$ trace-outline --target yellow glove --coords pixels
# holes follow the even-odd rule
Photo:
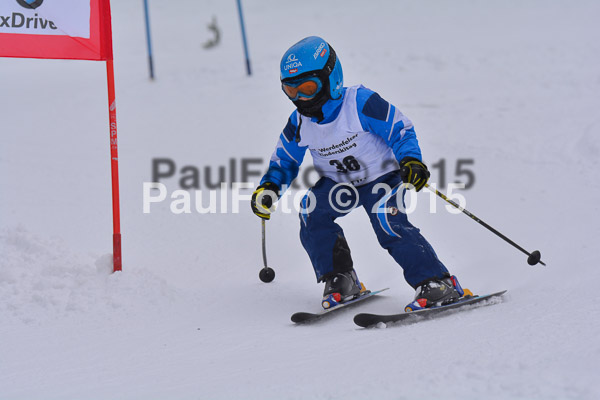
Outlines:
[[[273,205],[279,198],[279,187],[275,184],[270,182],[266,182],[258,187],[253,193],[251,200],[251,207],[253,212],[259,217],[265,220],[269,220]]]
[[[402,179],[404,183],[408,184],[412,184],[417,192],[423,188],[427,182],[430,176],[429,172],[426,165],[417,159],[412,157],[406,157],[401,160],[400,165],[400,174]]]

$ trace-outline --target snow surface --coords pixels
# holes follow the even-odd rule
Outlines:
[[[150,1],[157,81],[148,81],[142,0],[119,0],[112,3],[118,109],[124,272],[110,275],[112,240],[105,65],[96,62],[0,59],[1,98],[0,197],[0,399],[318,399],[381,398],[598,399],[600,308],[594,285],[600,280],[595,251],[599,238],[600,184],[597,178],[600,156],[600,49],[597,1],[408,1],[306,0],[299,2],[267,0],[243,2],[253,75],[246,76],[235,1]],[[278,65],[281,54],[300,38],[318,33],[333,44],[342,62],[347,86],[361,83],[379,92],[414,121],[427,162],[447,161],[447,181],[453,181],[456,159],[475,159],[476,184],[464,193],[468,209],[528,249],[539,248],[548,267],[528,267],[525,256],[464,216],[448,214],[437,200],[438,213],[429,214],[429,195],[420,192],[417,212],[411,217],[462,284],[478,293],[509,289],[504,303],[413,325],[383,329],[356,329],[350,309],[322,324],[295,327],[289,320],[292,312],[318,310],[321,291],[298,239],[298,216],[279,212],[267,225],[267,259],[278,275],[271,284],[261,283],[260,223],[244,202],[240,213],[172,214],[168,202],[153,205],[151,214],[142,213],[142,186],[151,179],[151,159],[166,156],[182,166],[211,167],[214,173],[231,159],[260,158],[266,162],[292,108],[279,87]],[[390,286],[393,290],[359,308],[366,312],[398,312],[413,296],[395,262],[379,247],[362,210],[341,219],[360,278],[372,289]],[[201,47],[212,35],[207,26],[215,15],[222,32],[222,44],[208,51]],[[170,191],[178,189],[179,175],[164,182]]]

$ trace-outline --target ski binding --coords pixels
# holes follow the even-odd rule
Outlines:
[[[300,323],[306,323],[315,321],[329,315],[335,311],[351,306],[355,305],[371,298],[389,289],[388,287],[383,289],[374,291],[368,291],[356,298],[339,304],[333,307],[325,309],[321,311],[316,313],[304,312],[300,312],[294,313],[291,317],[292,322],[299,324]]]

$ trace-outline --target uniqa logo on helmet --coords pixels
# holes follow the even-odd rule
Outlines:
[[[20,5],[25,8],[31,9],[35,9],[42,5],[42,4],[44,0],[17,0],[17,3]]]
[[[299,61],[294,61],[290,63],[289,63],[284,66],[284,70],[287,71],[290,70],[290,71],[288,72],[292,73],[296,72],[298,68],[302,66],[302,63]]]

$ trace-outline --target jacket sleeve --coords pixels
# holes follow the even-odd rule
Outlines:
[[[422,161],[421,152],[412,122],[394,106],[379,96],[376,92],[361,86],[357,92],[357,106],[359,118],[362,126],[364,130],[380,136],[392,150],[397,160],[400,161],[405,157],[410,156]]]
[[[298,125],[297,120],[297,113],[295,110],[291,115],[282,133],[281,133],[274,152],[271,157],[268,170],[261,180],[261,184],[267,182],[271,182],[278,185],[281,190],[280,195],[289,187],[291,183],[297,176],[306,151],[306,147],[300,147],[295,140]]]

